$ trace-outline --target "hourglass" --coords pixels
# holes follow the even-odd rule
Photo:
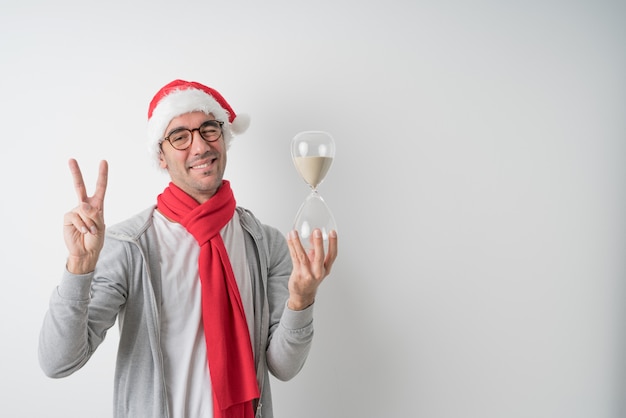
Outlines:
[[[324,180],[332,164],[335,153],[335,141],[329,133],[322,131],[305,131],[298,133],[291,141],[291,153],[294,164],[301,177],[309,186],[311,191],[301,206],[295,218],[294,228],[298,233],[301,243],[307,251],[312,248],[312,234],[315,229],[321,229],[325,252],[328,252],[328,236],[331,230],[337,230],[333,215],[318,191],[318,187]]]

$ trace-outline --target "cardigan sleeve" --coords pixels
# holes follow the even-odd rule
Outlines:
[[[285,381],[295,377],[304,365],[310,350],[314,334],[313,321],[314,304],[301,311],[290,310],[287,306],[287,301],[289,296],[288,281],[292,271],[292,264],[285,237],[273,228],[269,228],[268,238],[270,259],[269,258],[267,289],[270,308],[270,322],[269,339],[266,351],[266,358],[269,371],[278,379]]]
[[[112,279],[111,270],[103,271],[97,266],[95,272],[81,275],[72,274],[65,269],[60,282],[52,292],[40,332],[38,352],[40,366],[47,376],[57,378],[68,376],[84,366],[104,339],[109,328],[114,325],[119,312],[126,299],[126,292],[119,280]],[[101,266],[111,263],[110,259],[118,259],[116,266],[120,266],[119,254],[115,254],[105,244],[99,260]]]

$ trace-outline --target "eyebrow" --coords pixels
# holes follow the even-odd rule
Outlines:
[[[165,137],[171,136],[170,135],[173,133],[179,130],[184,129],[191,130],[191,128],[189,128],[186,126],[179,126],[172,129],[168,132],[166,133]],[[212,119],[207,119],[200,123],[199,127],[210,121],[216,121],[218,120],[214,118]]]

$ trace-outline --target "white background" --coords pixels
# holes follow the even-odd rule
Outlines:
[[[154,203],[168,179],[154,170],[145,148],[145,126],[148,101],[161,86],[176,78],[200,81],[219,90],[238,112],[252,115],[251,128],[232,143],[226,177],[231,180],[238,203],[286,233],[308,190],[292,165],[288,143],[299,130],[324,129],[338,141],[335,162],[320,191],[338,219],[341,253],[331,277],[322,286],[316,305],[316,340],[304,370],[290,382],[273,382],[276,417],[573,418],[626,417],[626,261],[626,77],[626,3],[612,0],[448,1],[170,1],[112,1],[108,2],[23,0],[0,5],[1,231],[0,355],[0,415],[8,417],[110,417],[116,329],[86,366],[71,377],[55,381],[44,376],[37,363],[37,337],[49,296],[60,277],[66,256],[61,231],[62,215],[76,204],[67,159],[77,157],[92,192],[99,159],[109,160],[110,178],[105,211],[109,226]]]

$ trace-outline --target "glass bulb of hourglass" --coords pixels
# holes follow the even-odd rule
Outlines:
[[[321,196],[317,193],[313,191],[305,200],[301,206],[296,216],[294,223],[294,228],[298,233],[301,242],[303,246],[307,251],[313,247],[312,238],[313,231],[319,228],[322,234],[324,249],[326,253],[328,250],[328,238],[330,231],[337,230],[335,221],[333,215]]]
[[[306,131],[300,133],[293,138],[291,145],[291,153],[294,164],[298,172],[305,182],[309,185],[311,192],[301,206],[295,218],[294,229],[298,232],[303,247],[308,250],[312,247],[312,234],[315,229],[321,229],[325,252],[328,250],[328,236],[331,231],[337,229],[333,215],[318,191],[318,187],[324,180],[332,164],[335,153],[335,146],[333,137],[325,131]]]

